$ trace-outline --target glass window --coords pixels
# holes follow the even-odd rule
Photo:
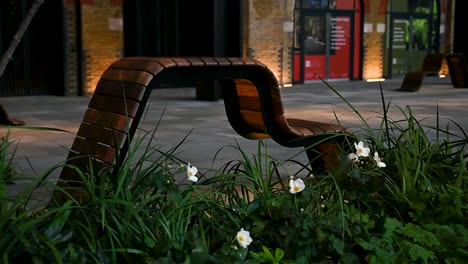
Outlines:
[[[302,0],[303,2],[302,8],[317,9],[327,9],[329,5],[328,0]]]
[[[432,4],[432,0],[415,0],[415,7],[414,12],[417,13],[429,14],[432,12],[430,12]]]

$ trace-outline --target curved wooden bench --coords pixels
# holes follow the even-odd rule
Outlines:
[[[431,54],[427,54],[424,58],[423,63],[420,70],[412,71],[405,74],[404,79],[400,87],[397,91],[401,91],[414,92],[419,91],[423,82],[425,76],[437,76],[442,67],[444,60],[444,54],[438,53]]]
[[[451,54],[446,54],[446,59],[449,70],[449,74],[451,79],[452,85],[456,88],[468,88],[468,66],[465,59],[464,55],[460,53],[455,53]]]
[[[114,164],[122,162],[143,114],[153,86],[161,82],[179,79],[188,80],[218,80],[222,89],[227,117],[234,130],[245,138],[256,140],[270,138],[286,147],[305,147],[313,169],[327,168],[327,159],[319,158],[324,153],[336,153],[336,142],[342,142],[346,131],[342,126],[285,117],[279,83],[273,73],[263,64],[257,60],[246,58],[208,58],[128,57],[114,62],[102,75],[98,83],[68,156],[67,163],[76,165],[82,168],[89,167],[89,156],[94,161],[93,170],[109,168]],[[73,169],[64,167],[59,179],[69,184],[80,181],[79,177]]]

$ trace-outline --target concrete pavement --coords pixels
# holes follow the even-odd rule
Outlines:
[[[175,146],[188,135],[187,139],[178,149],[177,157],[198,167],[201,172],[214,168],[218,168],[227,161],[240,159],[240,153],[230,147],[239,144],[243,150],[252,155],[257,153],[257,142],[239,137],[231,127],[225,115],[223,101],[200,101],[195,99],[195,88],[178,88],[153,90],[148,111],[138,127],[144,130],[151,130],[157,127],[155,144],[165,151]],[[15,153],[14,163],[21,177],[16,178],[14,183],[8,186],[10,195],[15,195],[31,182],[22,177],[37,178],[48,170],[64,161],[88,104],[90,96],[78,97],[32,96],[30,97],[1,97],[0,101],[10,116],[25,121],[27,126],[34,126],[59,128],[70,132],[62,132],[31,130],[20,127],[0,127],[0,135],[5,136],[9,131]],[[390,105],[389,117],[394,120],[405,119],[405,107],[410,106],[414,116],[428,125],[436,125],[437,106],[441,125],[446,126],[452,119],[465,130],[468,129],[468,89],[452,88],[449,78],[441,79],[434,77],[426,77],[422,88],[417,92],[407,92],[395,91],[401,85],[402,79],[395,79],[383,82],[382,87],[386,103]],[[324,122],[334,122],[336,114],[340,122],[354,131],[362,131],[363,125],[358,117],[344,101],[321,82],[283,88],[283,100],[287,115]],[[378,127],[382,117],[382,104],[379,83],[369,83],[362,81],[330,82],[364,118],[373,127]],[[287,149],[268,139],[268,153],[275,158],[283,160],[291,158],[305,162],[306,156],[301,149]],[[57,178],[60,170],[55,170],[50,177],[51,181]],[[452,122],[451,126],[457,134],[462,134]]]

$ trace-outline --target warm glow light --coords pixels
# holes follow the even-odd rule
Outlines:
[[[292,84],[283,84],[282,86],[283,88],[292,87]]]
[[[365,80],[368,82],[376,82],[385,81],[385,79],[383,78],[378,78],[374,79],[369,79]]]
[[[445,74],[441,74],[440,73],[439,78],[445,78],[447,76]]]

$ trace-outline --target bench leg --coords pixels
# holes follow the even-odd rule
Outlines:
[[[341,167],[341,162],[342,154],[347,151],[345,147],[345,144],[341,144],[337,142],[328,142],[310,147],[305,147],[306,152],[313,172],[319,174],[327,172],[333,172],[337,170]]]

